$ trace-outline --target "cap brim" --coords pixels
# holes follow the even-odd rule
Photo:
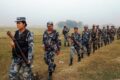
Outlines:
[[[14,21],[17,22],[22,22],[22,20],[16,20],[18,21]],[[26,21],[25,20],[25,22],[26,22]]]

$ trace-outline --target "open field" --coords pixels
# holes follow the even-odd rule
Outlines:
[[[112,44],[105,46],[96,51],[96,52],[89,57],[85,56],[85,58],[79,63],[77,63],[77,58],[76,54],[74,58],[74,62],[73,66],[69,67],[68,65],[69,61],[69,47],[66,48],[62,46],[61,53],[61,54],[55,57],[55,61],[57,65],[57,67],[55,72],[53,75],[53,80],[120,80],[120,40],[115,40]],[[9,30],[14,32],[16,30],[12,28],[5,29],[7,28],[0,28],[0,80],[8,80],[8,73],[11,60],[11,49],[9,44],[10,40],[6,35],[6,31]],[[44,30],[45,29],[39,29],[35,28],[37,29],[30,29],[35,33],[34,40],[34,60],[34,65],[33,69],[34,73],[38,73],[41,79],[42,80],[47,80],[47,66],[44,62],[43,55],[44,57],[44,52],[42,49],[42,36],[41,36]],[[63,36],[61,36],[61,39],[63,39]],[[61,31],[60,29],[59,31]]]

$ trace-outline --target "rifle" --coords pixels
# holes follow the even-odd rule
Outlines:
[[[82,49],[82,45],[75,40],[74,37],[69,36],[70,39],[77,45]]]
[[[21,57],[23,57],[23,60],[26,62],[24,63],[28,63],[28,61],[23,52],[15,38],[13,36],[11,32],[9,31],[7,31],[7,34],[16,45],[18,48],[21,54]],[[16,52],[16,54],[17,54],[17,53]]]

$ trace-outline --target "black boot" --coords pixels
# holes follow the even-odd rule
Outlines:
[[[81,57],[79,56],[78,58],[78,62],[80,62],[81,61]]]
[[[56,64],[54,64],[53,69],[54,69],[53,72],[54,72],[56,68]]]
[[[52,72],[49,72],[48,76],[48,80],[52,80]]]
[[[88,56],[90,56],[90,52],[88,52]]]
[[[71,66],[73,63],[73,57],[72,59],[71,57],[69,66]]]
[[[69,42],[68,44],[68,48],[70,46]]]

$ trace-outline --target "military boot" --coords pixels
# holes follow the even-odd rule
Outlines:
[[[72,59],[71,57],[69,66],[71,66],[73,63],[73,57]]]
[[[49,72],[48,76],[48,80],[52,80],[52,72]]]

